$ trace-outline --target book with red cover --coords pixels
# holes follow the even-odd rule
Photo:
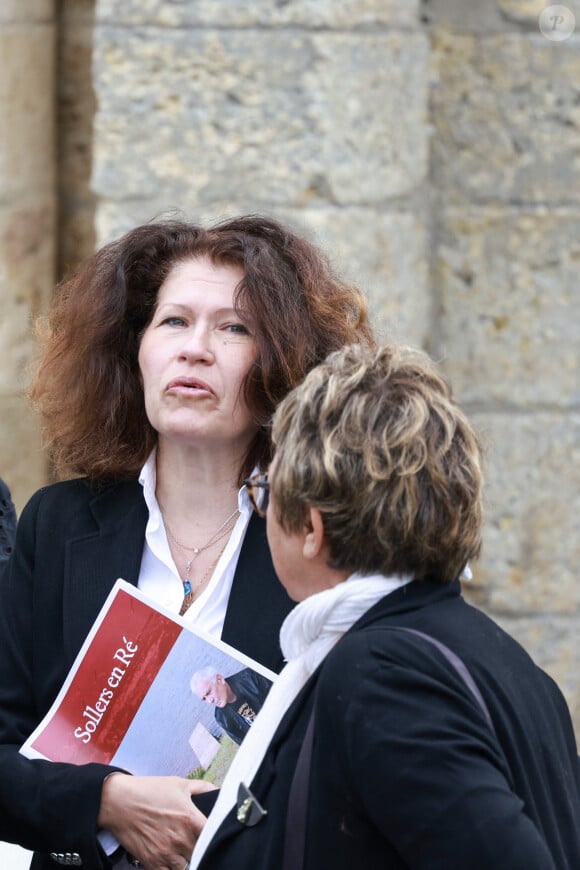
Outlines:
[[[165,611],[123,580],[117,580],[51,709],[20,750],[27,757],[80,764],[98,762],[118,766],[138,775],[202,776],[215,761],[225,741],[230,761],[236,745],[227,741],[215,718],[215,709],[192,692],[190,683],[193,673],[209,665],[225,678],[248,668],[272,681],[275,674],[228,645],[197,630],[179,617]],[[226,764],[213,764],[212,781],[219,786],[227,768]]]

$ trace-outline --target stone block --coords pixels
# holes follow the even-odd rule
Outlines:
[[[339,273],[360,287],[367,294],[371,319],[381,341],[396,340],[419,346],[425,345],[430,328],[432,309],[430,291],[428,284],[428,259],[426,231],[422,219],[413,213],[388,212],[367,208],[327,208],[305,207],[302,211],[282,212],[281,219],[289,218],[299,230],[304,227],[307,235],[324,250]]]
[[[486,517],[482,558],[472,566],[474,577],[468,589],[474,600],[494,612],[523,617],[533,613],[580,614],[580,591],[577,568],[580,558],[580,415],[543,412],[520,414],[479,413],[470,415],[490,446],[487,460]]]
[[[3,0],[0,4],[0,23],[5,24],[24,24],[28,25],[38,23],[44,23],[53,21],[55,14],[55,0]]]
[[[499,11],[509,19],[514,21],[528,24],[537,27],[540,14],[551,5],[562,5],[574,15],[576,22],[576,27],[580,26],[580,0],[566,0],[561,4],[552,4],[546,0],[495,0]]]
[[[572,40],[562,43],[551,42],[540,34],[508,34],[486,37],[462,36],[438,29],[433,36],[433,74],[432,105],[434,130],[433,147],[433,179],[448,200],[465,202],[546,203],[562,204],[580,201],[578,131],[580,124],[580,41]]]
[[[519,211],[499,208],[464,209],[453,208],[442,215],[437,260],[436,281],[440,298],[439,334],[431,349],[444,361],[459,396],[465,401],[530,409],[534,407],[577,408],[580,400],[580,297],[578,282],[580,259],[580,216],[576,211],[564,209]]]
[[[454,33],[485,33],[502,32],[505,28],[505,21],[497,7],[496,0],[479,0],[467,3],[463,0],[426,0],[422,7],[422,20],[432,26]]]
[[[2,60],[2,74],[0,78],[0,127],[2,131],[2,143],[0,147],[0,202],[13,200],[26,190],[45,192],[53,189],[55,178],[54,122],[53,113],[52,85],[54,74],[54,26],[46,24],[32,27],[0,28],[0,56]]]
[[[311,29],[324,27],[330,28],[376,27],[382,25],[410,27],[418,23],[420,0],[407,0],[403,3],[392,0],[289,0],[254,0],[250,3],[240,0],[190,0],[178,3],[169,3],[165,0],[125,0],[121,3],[116,0],[97,0],[97,18],[102,23],[135,26],[146,24],[177,28],[197,26],[238,27],[262,27],[301,26]]]
[[[0,297],[2,301],[2,317],[0,321],[0,351],[2,355],[2,365],[0,369],[0,393],[15,393],[27,384],[27,368],[33,347],[32,334],[33,319],[44,311],[53,289],[54,273],[54,202],[42,202],[40,195],[34,204],[27,206],[22,202],[13,208],[0,208]]]
[[[174,31],[146,28],[131,30],[103,27],[98,30],[94,67],[99,110],[96,117],[93,188],[101,198],[163,201],[164,208],[184,208],[228,201],[253,201],[253,210],[305,204],[314,195],[333,205],[373,205],[410,192],[425,179],[427,168],[427,128],[426,117],[428,44],[423,34],[388,33],[383,35],[308,34],[296,31]]]
[[[530,22],[536,20],[540,14],[548,4],[543,0],[495,0],[498,10],[503,14],[511,19]]]
[[[155,200],[113,200],[106,197],[96,201],[94,216],[95,248],[99,248],[103,245],[119,237],[133,227],[165,216],[163,203]],[[177,218],[190,217],[183,212],[175,210],[172,215]]]

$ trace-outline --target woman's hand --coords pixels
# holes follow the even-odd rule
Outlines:
[[[146,870],[185,870],[195,843],[207,819],[193,804],[190,796],[215,789],[210,783],[173,777],[141,777],[116,773],[106,778],[103,787],[99,815],[97,820],[99,827],[109,830],[127,852],[139,861]]]

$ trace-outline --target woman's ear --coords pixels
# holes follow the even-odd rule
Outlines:
[[[304,532],[303,553],[305,559],[315,559],[321,552],[325,545],[325,537],[324,526],[321,512],[316,507],[310,507],[308,514]]]

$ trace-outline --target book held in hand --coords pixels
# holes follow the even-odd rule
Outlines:
[[[168,613],[123,580],[116,582],[82,647],[52,708],[20,749],[24,756],[78,764],[97,762],[118,766],[136,775],[172,775],[209,779],[219,787],[240,741],[261,706],[275,674],[228,645],[197,630],[178,616]],[[211,674],[219,675],[219,691],[211,688]]]

